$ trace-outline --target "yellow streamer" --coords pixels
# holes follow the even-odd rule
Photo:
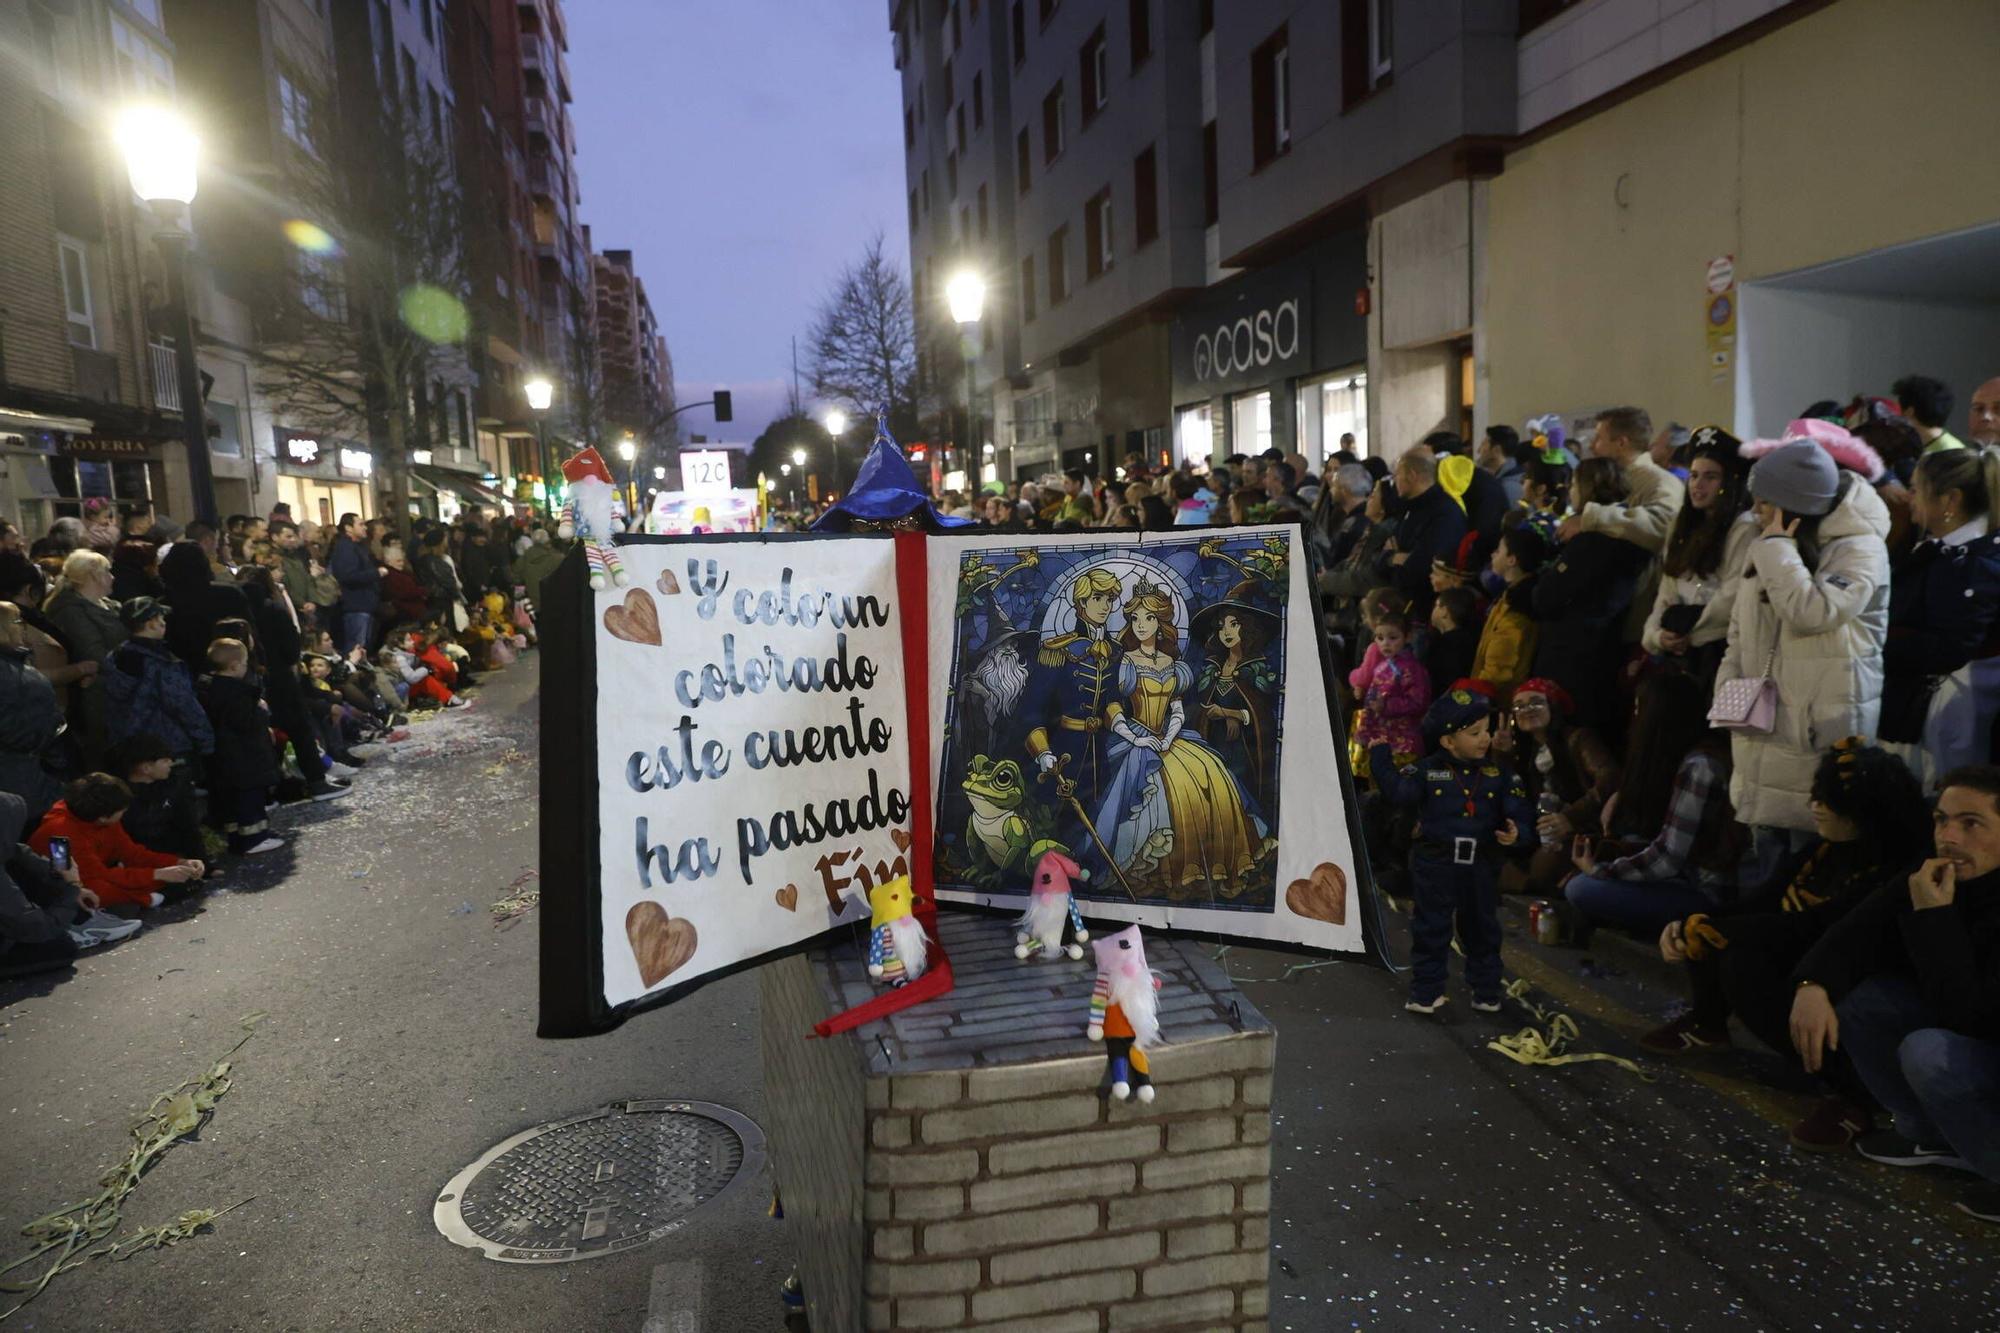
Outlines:
[[[1487,1043],[1489,1048],[1523,1066],[1557,1066],[1589,1062],[1609,1062],[1634,1074],[1649,1082],[1652,1076],[1631,1059],[1602,1052],[1568,1052],[1564,1049],[1581,1034],[1571,1015],[1545,1007],[1528,998],[1531,988],[1526,978],[1510,982],[1505,988],[1506,994],[1529,1010],[1545,1030],[1529,1026],[1512,1035],[1495,1038]]]

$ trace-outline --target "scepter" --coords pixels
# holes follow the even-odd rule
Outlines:
[[[1054,775],[1058,798],[1069,803],[1120,884],[1136,904],[1139,899],[1111,851],[1098,832],[1075,794],[1076,783],[1063,776],[1070,756],[1061,754],[1053,766],[1038,773],[1037,782],[1045,781]]]

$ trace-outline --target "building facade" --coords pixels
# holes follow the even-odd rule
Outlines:
[[[618,441],[629,435],[635,442],[635,469],[648,478],[655,467],[668,467],[670,478],[678,467],[671,424],[672,390],[664,340],[643,282],[636,273],[631,250],[610,250],[593,254],[597,339],[606,437]]]
[[[186,513],[189,494],[172,344],[157,332],[165,272],[151,238],[156,223],[132,197],[123,165],[101,131],[105,109],[129,98],[174,98],[174,58],[157,1],[133,5],[87,0],[58,5],[30,2],[0,6],[0,211],[0,500],[0,514],[36,535],[58,516],[80,516],[92,500]]]
[[[581,220],[574,126],[569,110],[573,93],[567,65],[568,35],[562,0],[522,0],[517,6],[514,52],[523,76],[522,122],[532,214],[531,232],[536,264],[534,293],[538,312],[539,345],[533,349],[539,369],[575,391],[558,397],[551,421],[571,439],[580,435],[576,401],[595,392],[594,274]]]

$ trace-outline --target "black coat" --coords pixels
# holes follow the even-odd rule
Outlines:
[[[32,666],[28,648],[0,648],[0,789],[22,797],[31,827],[59,796],[59,785],[42,764],[42,752],[54,741],[64,723],[51,682]]]
[[[210,763],[211,781],[216,788],[253,789],[275,786],[280,781],[280,771],[270,733],[270,717],[260,706],[260,686],[252,677],[202,676],[198,689],[215,733],[215,748]]]
[[[1391,583],[1410,601],[1412,618],[1425,619],[1436,596],[1430,584],[1431,565],[1436,558],[1452,559],[1468,527],[1467,514],[1441,486],[1434,485],[1407,503],[1395,531],[1396,550],[1408,557],[1393,569]]]
[[[1598,727],[1616,721],[1622,622],[1650,556],[1631,543],[1599,533],[1584,532],[1560,548],[1554,561],[1543,569],[1535,581],[1532,603],[1538,629],[1533,674],[1555,680],[1571,694],[1575,704],[1574,723]]]
[[[1504,486],[1495,475],[1475,465],[1470,484],[1464,496],[1465,506],[1469,526],[1479,534],[1488,547],[1497,541],[1501,532],[1502,522],[1510,506]]]
[[[79,911],[78,888],[56,873],[48,861],[24,844],[31,825],[20,797],[0,791],[0,959],[8,947],[16,943],[41,943],[61,937],[76,919]]]
[[[1889,626],[1883,653],[1884,676],[1879,734],[1883,740],[1910,742],[1920,741],[1929,703],[1938,681],[1974,660],[2000,650],[1995,638],[2000,631],[2000,533],[1989,533],[1963,545],[1949,546],[1938,540],[1923,541],[1896,562],[1892,572]]]
[[[1834,925],[1804,957],[1792,974],[1794,985],[1809,981],[1821,985],[1836,1004],[1870,976],[1895,973],[1913,978],[1936,1020],[1933,1025],[1991,1042],[2000,1038],[2000,870],[1978,878],[1958,881],[1952,905],[1915,911],[1905,873],[1898,873]]]

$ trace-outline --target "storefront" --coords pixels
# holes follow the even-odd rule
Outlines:
[[[1365,286],[1365,234],[1357,231],[1326,238],[1280,264],[1253,270],[1209,289],[1174,320],[1169,339],[1174,411],[1173,462],[1204,466],[1211,456],[1256,455],[1268,449],[1304,453],[1315,468],[1347,432],[1366,440],[1366,312],[1354,299]]]
[[[375,516],[372,479],[375,460],[365,444],[274,425],[277,501],[288,505],[295,521],[323,526],[334,525],[342,514],[353,513],[365,518]]]
[[[421,463],[412,469],[413,499],[424,493],[435,508],[435,518],[449,524],[476,507],[488,518],[513,513],[512,506],[502,493],[471,475]]]
[[[164,451],[175,442],[158,436],[103,436],[66,430],[0,430],[0,513],[18,523],[24,532],[40,536],[59,517],[84,517],[85,506],[101,500],[117,509],[154,506],[165,492]],[[48,419],[52,425],[85,425],[89,423]]]

